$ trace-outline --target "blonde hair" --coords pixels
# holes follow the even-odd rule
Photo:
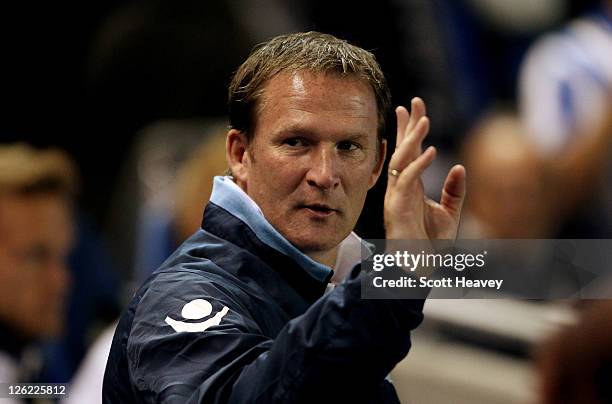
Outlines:
[[[182,242],[190,235],[199,228],[202,221],[202,212],[204,207],[208,202],[211,195],[214,176],[222,175],[227,165],[225,155],[226,127],[221,125],[211,127],[202,141],[180,168],[177,174],[174,211],[175,231],[178,242]]]
[[[28,194],[49,192],[62,194],[69,197],[74,197],[78,190],[78,176],[76,167],[72,159],[64,152],[58,149],[52,149],[40,150],[24,143],[0,145],[0,194],[13,193]]]
[[[328,34],[311,31],[278,36],[258,46],[236,72],[229,87],[230,126],[244,133],[249,141],[252,139],[256,118],[257,103],[263,92],[264,87],[272,78],[281,73],[294,73],[300,71],[316,73],[329,73],[349,77],[355,77],[367,83],[372,88],[377,104],[379,138],[382,139],[385,130],[386,118],[391,102],[390,92],[383,73],[373,54],[363,49]]]

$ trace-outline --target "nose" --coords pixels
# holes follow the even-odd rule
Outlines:
[[[72,284],[73,279],[67,264],[62,257],[62,259],[58,259],[53,262],[48,269],[48,275],[49,289],[54,298],[62,300],[65,298]]]
[[[338,167],[337,156],[333,147],[327,147],[323,146],[316,148],[313,152],[314,155],[311,161],[311,166],[307,174],[306,178],[309,185],[325,190],[334,188],[338,186],[340,182]]]

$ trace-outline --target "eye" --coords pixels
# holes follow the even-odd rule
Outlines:
[[[354,151],[358,150],[362,148],[361,145],[355,142],[351,141],[343,141],[338,143],[337,147],[339,150],[348,151]]]
[[[47,261],[49,257],[49,252],[44,247],[40,246],[36,246],[19,252],[18,254],[23,264],[30,268],[39,267],[43,265]]]
[[[293,137],[291,138],[286,139],[282,142],[285,144],[292,147],[299,147],[307,145],[305,139],[298,137]]]

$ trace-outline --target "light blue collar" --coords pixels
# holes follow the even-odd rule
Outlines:
[[[264,243],[294,260],[313,277],[322,282],[329,278],[332,271],[329,267],[315,261],[311,258],[304,254],[287,240],[267,221],[258,205],[228,176],[216,176],[214,180],[212,194],[210,200],[213,203],[221,207],[244,222],[257,236]]]

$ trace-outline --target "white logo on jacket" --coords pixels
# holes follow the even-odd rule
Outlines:
[[[222,310],[217,313],[211,318],[202,322],[196,323],[190,323],[176,320],[168,316],[165,318],[165,322],[173,328],[177,332],[202,332],[214,325],[219,325],[222,318],[228,313],[229,309],[228,307],[224,306]],[[211,303],[203,299],[195,299],[185,304],[182,309],[181,314],[183,318],[193,320],[198,320],[210,315],[212,312],[212,307]]]

